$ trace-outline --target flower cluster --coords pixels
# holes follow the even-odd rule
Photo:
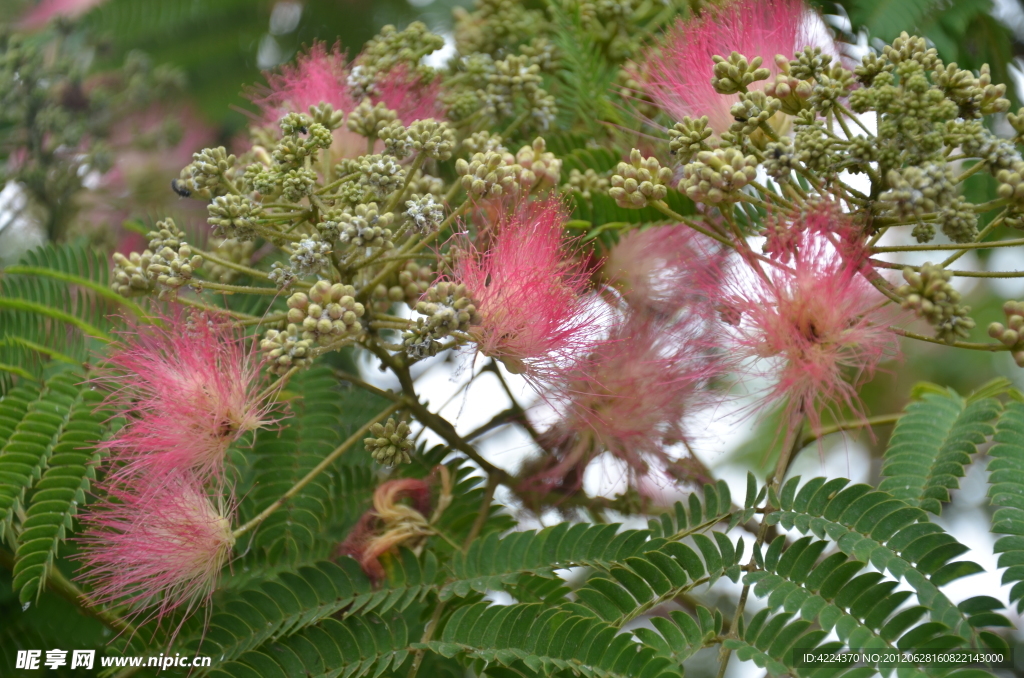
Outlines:
[[[267,391],[263,391],[259,360],[246,350],[240,336],[222,316],[178,313],[154,317],[156,324],[135,326],[108,352],[103,370],[92,382],[109,393],[104,404],[126,420],[116,434],[102,444],[108,453],[103,488],[107,499],[86,518],[91,529],[83,536],[85,573],[97,602],[132,605],[137,616],[146,612],[160,620],[179,607],[188,615],[210,596],[222,566],[228,561],[235,540],[231,525],[235,500],[225,465],[228,448],[242,436],[272,423]]]
[[[270,371],[284,382],[326,354],[342,350],[371,355],[402,389],[393,411],[360,433],[372,461],[387,468],[413,463],[419,424],[471,457],[476,449],[427,408],[415,382],[419,364],[454,350],[485,358],[483,370],[523,375],[557,420],[542,431],[520,415],[542,458],[514,473],[497,474],[515,493],[577,492],[589,463],[608,453],[625,465],[634,484],[663,476],[690,483],[708,476],[689,449],[693,412],[732,397],[724,387],[737,381],[758,384],[754,411],[780,407],[789,438],[843,409],[861,413],[857,390],[896,350],[899,335],[971,348],[975,322],[953,285],[951,264],[999,227],[1024,224],[1024,162],[1012,144],[983,125],[982,117],[1010,107],[986,68],[974,73],[946,63],[921,39],[905,35],[856,64],[844,59],[818,16],[800,0],[731,0],[678,16],[639,2],[568,2],[546,13],[504,0],[481,0],[473,11],[457,11],[455,56],[440,68],[423,60],[445,42],[420,24],[385,28],[350,60],[340,47],[316,43],[250,95],[257,109],[249,147],[202,149],[173,184],[179,194],[205,203],[212,247],[162,221],[147,250],[117,257],[113,285],[124,296],[164,295],[196,306],[225,306],[232,320],[253,333]],[[189,417],[132,424],[110,446],[126,479],[154,458],[198,476],[205,487],[223,478],[223,451],[237,436],[266,422],[264,406],[247,401],[259,378],[248,370],[232,377],[237,388],[181,385],[182,398],[217,419],[217,428],[201,430]],[[894,253],[927,250],[941,237],[941,250],[963,247],[942,264],[906,267],[903,286],[889,272],[905,268]],[[982,349],[1022,355],[1016,305]],[[996,200],[974,205],[963,191],[964,180],[981,173],[994,181]],[[898,326],[913,319],[900,306],[934,326],[934,340]],[[373,574],[380,541],[351,550]],[[601,61],[600,78],[564,77],[590,59]],[[430,534],[421,514],[402,523],[420,537]],[[120,403],[127,409],[156,399],[132,393]],[[586,59],[570,49],[574,41],[593,45]],[[1007,118],[1020,134],[1024,111]],[[216,373],[240,358],[218,358]]]

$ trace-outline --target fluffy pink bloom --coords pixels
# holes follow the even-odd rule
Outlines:
[[[604,274],[633,308],[664,315],[677,312],[692,300],[699,280],[708,278],[707,272],[721,256],[710,239],[685,226],[680,225],[649,228],[645,230],[633,230],[624,235],[611,250],[603,267]]]
[[[251,100],[261,109],[264,123],[276,123],[286,112],[306,112],[309,108],[322,102],[330,103],[336,110],[349,114],[358,104],[348,85],[350,69],[345,56],[337,43],[329,52],[323,42],[315,42],[308,52],[297,57],[294,64],[283,66],[279,73],[268,73],[267,86],[250,94]],[[371,98],[372,103],[383,103],[397,114],[399,120],[407,125],[416,120],[428,118],[444,119],[444,111],[439,102],[440,79],[428,81],[409,73],[405,65],[399,65],[380,77],[375,93]]]
[[[376,103],[383,103],[388,108],[396,112],[398,118],[405,126],[415,121],[430,118],[443,121],[445,113],[439,102],[440,88],[440,79],[428,81],[410,76],[404,66],[400,65],[389,72],[378,86],[378,94],[371,99]]]
[[[89,528],[79,540],[83,547],[78,557],[83,564],[80,576],[91,588],[90,596],[101,605],[126,604],[134,608],[133,617],[149,612],[144,621],[160,619],[182,606],[186,616],[208,599],[214,590],[219,573],[228,560],[235,540],[232,533],[230,508],[215,505],[208,496],[199,479],[189,473],[176,473],[168,476],[139,475],[123,488],[110,490],[110,500],[93,508],[83,519]]]
[[[492,236],[488,247],[466,241],[456,261],[452,275],[454,282],[463,283],[474,301],[482,321],[470,331],[481,353],[502,361],[511,371],[535,378],[556,364],[570,362],[586,354],[593,343],[599,315],[590,301],[583,296],[589,285],[582,261],[572,257],[562,240],[566,215],[563,205],[553,198],[547,201],[520,205],[509,217],[504,217]]]
[[[331,104],[335,109],[347,113],[354,109],[356,105],[347,83],[349,73],[345,54],[341,52],[340,43],[336,43],[329,52],[324,42],[314,42],[307,53],[298,55],[293,64],[283,66],[279,73],[270,73],[266,75],[268,84],[262,91],[253,93],[250,98],[262,111],[264,123],[275,123],[287,112],[306,113],[309,107],[324,102]]]
[[[558,463],[531,479],[531,484],[556,482],[563,485],[566,475],[582,480],[582,468],[605,450],[625,462],[635,477],[645,477],[655,469],[664,470],[677,477],[689,475],[672,471],[676,463],[666,448],[685,439],[684,420],[696,402],[707,394],[706,384],[720,369],[717,361],[709,354],[703,319],[695,313],[673,321],[654,319],[648,315],[631,314],[612,329],[609,340],[598,345],[587,357],[565,373],[559,393],[548,398],[563,410],[562,420],[547,434],[559,459]]]
[[[792,251],[791,267],[763,266],[757,261],[733,269],[717,294],[716,306],[733,344],[726,352],[738,361],[746,361],[755,374],[774,380],[765,397],[766,404],[786,400],[791,421],[805,414],[816,427],[820,422],[820,409],[840,404],[859,410],[857,386],[871,377],[881,359],[897,353],[897,337],[888,325],[895,317],[881,306],[886,299],[859,274],[864,265],[861,259],[844,257],[827,235],[803,229]]]
[[[729,109],[738,99],[737,95],[721,95],[711,86],[713,55],[728,58],[732,51],[737,51],[749,60],[760,56],[763,60],[762,66],[771,70],[773,75],[778,71],[773,58],[779,53],[791,59],[795,51],[810,43],[803,30],[806,8],[801,0],[734,0],[717,9],[708,7],[699,18],[678,21],[666,34],[660,43],[647,52],[637,68],[648,93],[659,107],[675,118],[709,116],[709,126],[718,134],[725,132],[734,121]],[[764,80],[753,84],[751,89],[764,87]]]
[[[770,214],[766,220],[764,253],[784,264],[788,264],[809,235],[825,239],[832,243],[844,259],[855,264],[861,263],[866,255],[862,239],[862,230],[857,228],[850,219],[845,216],[837,204],[826,201],[811,207],[797,219],[787,218],[785,214]]]
[[[95,381],[114,388],[106,402],[128,421],[105,446],[112,454],[112,466],[115,478],[149,471],[161,474],[170,470],[192,470],[203,479],[222,476],[226,448],[243,434],[271,423],[268,414],[270,407],[261,382],[259,360],[244,347],[241,335],[222,319],[201,313],[190,317],[181,312],[171,316],[160,316],[163,326],[137,326],[126,332],[106,357],[107,369]]]

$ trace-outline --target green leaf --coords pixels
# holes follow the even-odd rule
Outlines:
[[[85,387],[80,392],[70,409],[67,420],[57,438],[45,472],[33,488],[19,536],[13,578],[13,587],[20,590],[21,603],[36,600],[44,587],[47,570],[53,565],[60,545],[65,539],[80,506],[85,506],[91,483],[95,478],[95,466],[101,457],[96,445],[103,435],[105,414],[98,406],[102,399],[102,394]]]
[[[988,465],[989,485],[988,495],[995,510],[992,515],[992,532],[1000,536],[995,543],[994,552],[999,554],[998,567],[1007,568],[1003,573],[1002,584],[1013,584],[1009,596],[1010,604],[1016,603],[1018,612],[1024,611],[1024,403],[1010,402],[1006,407],[998,423],[993,445],[989,450],[990,461]]]
[[[941,514],[941,504],[950,501],[950,490],[959,488],[959,482],[977,449],[994,431],[992,424],[1001,410],[999,402],[992,398],[965,400],[950,389],[943,394],[927,393],[920,400],[911,403],[897,423],[884,456],[880,489],[914,506],[918,506],[936,515]]]

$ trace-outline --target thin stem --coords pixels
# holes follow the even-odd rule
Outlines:
[[[798,424],[787,431],[787,435],[774,471],[765,482],[777,488],[786,474],[800,440],[800,433],[804,427],[805,418],[801,409]],[[734,630],[739,628],[739,623],[743,616],[745,605],[749,595],[750,585],[745,585],[742,589],[730,628]],[[763,517],[755,541],[754,552],[758,551],[768,533],[770,525]],[[723,678],[729,662],[731,651],[723,645],[720,655],[720,664],[717,676]],[[753,554],[747,565],[748,571],[757,565]]]
[[[258,317],[248,314],[214,306],[201,301],[187,298],[180,295],[176,297],[176,302],[194,308],[218,314],[226,315],[236,320],[247,321],[260,321]]]
[[[439,624],[440,618],[446,606],[446,601],[439,601],[435,607],[430,620],[426,626],[420,642],[425,643],[429,642],[432,638],[435,631]],[[415,678],[424,655],[425,651],[421,649],[415,652],[413,662],[408,673],[407,678]]]
[[[240,327],[258,325],[265,323],[272,324],[285,320],[287,316],[287,312],[278,312],[261,317],[238,321],[235,324]]]
[[[1024,245],[1024,238],[1016,239],[991,242],[979,242],[960,244],[914,245],[896,246],[878,247],[872,248],[872,253],[916,251],[962,250],[981,249]]]
[[[489,476],[482,499],[479,511],[472,527],[463,544],[463,552],[467,553],[473,541],[478,537],[490,515],[491,504],[498,482],[496,476]]]
[[[401,396],[390,391],[386,391],[370,384],[355,376],[348,373],[336,370],[334,375],[358,387],[381,397],[383,397],[398,403],[404,402]]]
[[[730,240],[699,225],[695,222],[677,213],[662,201],[649,201],[650,205],[670,218],[678,221],[686,225],[692,229],[725,245],[731,248],[735,248],[735,244]]]
[[[406,406],[422,424],[430,428],[441,437],[452,447],[464,453],[487,473],[497,477],[500,483],[510,485],[513,479],[508,473],[487,461],[464,439],[456,431],[452,424],[445,419],[429,411],[420,401],[415,389],[408,367],[379,346],[369,342],[366,347],[378,357],[398,378],[405,396],[403,400]]]
[[[507,139],[513,133],[530,117],[530,111],[524,111],[510,123],[510,125],[499,134],[502,139]]]
[[[982,278],[1003,279],[1011,279],[1024,277],[1024,271],[982,271],[950,270],[946,271],[956,277]],[[922,266],[906,264],[900,264],[872,259],[868,261],[874,266],[879,268],[894,269],[900,270],[907,268],[916,271],[921,270]]]
[[[951,343],[935,338],[894,327],[890,327],[889,329],[900,336],[945,346],[975,350],[993,352],[1006,351],[1011,348],[999,343],[987,343],[965,342],[958,341]]]
[[[994,219],[980,232],[976,238],[977,241],[983,241],[985,237],[1004,221],[1006,215],[1005,211]],[[939,265],[944,268],[953,263],[966,253],[966,249],[962,249],[949,257]]]
[[[263,391],[259,395],[256,400],[256,402],[260,402],[271,395],[276,391],[280,391],[284,389],[291,377],[301,369],[298,365],[291,368],[272,383]]]
[[[978,161],[968,169],[964,171],[961,175],[954,179],[954,184],[959,184],[974,174],[981,170],[986,168],[985,162]]]
[[[874,136],[864,124],[860,121],[858,116],[850,110],[850,109],[840,102],[836,101],[834,105],[836,106],[848,117],[864,131],[866,135],[870,137]]]
[[[825,427],[808,433],[799,444],[801,449],[814,441],[834,433],[879,425],[883,425],[894,424],[902,417],[902,413],[892,413],[894,414],[880,415],[865,419],[840,422],[831,426]]]
[[[275,287],[261,287],[234,285],[204,281],[198,281],[190,284],[192,288],[199,292],[206,290],[216,290],[232,294],[237,293],[241,293],[272,296],[278,296],[283,292]]]
[[[269,516],[302,490],[317,476],[325,470],[353,445],[362,440],[371,426],[384,420],[402,408],[401,404],[394,404],[363,425],[297,482],[278,499],[262,511],[255,517],[234,531],[233,535],[236,540],[259,525]]]

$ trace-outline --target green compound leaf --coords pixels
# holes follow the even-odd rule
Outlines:
[[[1016,603],[1018,612],[1024,611],[1024,404],[1012,401],[1006,407],[998,423],[993,445],[989,451],[990,460],[988,468],[990,486],[988,495],[995,510],[992,516],[992,532],[1001,536],[995,543],[994,551],[999,555],[998,566],[1005,569],[1002,578],[1002,584],[1013,584],[1009,594],[1010,604]]]
[[[993,423],[1002,408],[996,399],[986,398],[967,401],[951,390],[940,393],[927,393],[918,401],[911,403],[897,423],[884,456],[880,489],[909,504],[939,515],[942,503],[950,501],[950,491],[956,489],[979,445],[994,433]]]
[[[916,591],[919,602],[929,610],[932,621],[940,623],[975,646],[984,646],[986,637],[975,629],[979,621],[984,625],[1002,625],[1008,622],[999,615],[974,620],[969,606],[956,606],[940,589],[941,585],[984,570],[974,562],[953,560],[969,549],[935,524],[927,521],[927,514],[921,509],[864,484],[850,485],[847,479],[813,478],[799,487],[800,477],[795,477],[785,484],[780,493],[780,509],[767,515],[766,522],[831,540],[844,553],[904,580]]]

